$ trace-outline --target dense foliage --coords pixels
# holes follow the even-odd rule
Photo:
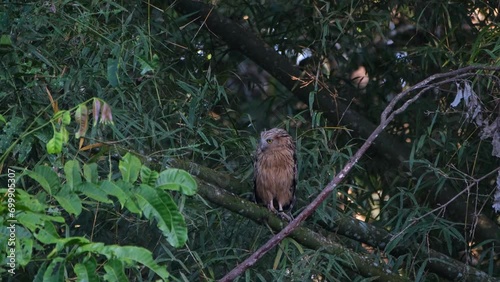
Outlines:
[[[286,128],[297,142],[299,178],[295,216],[332,180],[380,120],[381,112],[398,93],[433,75],[471,65],[499,66],[500,49],[497,1],[214,1],[192,4],[207,7],[211,12],[201,17],[183,5],[192,1],[4,1],[0,6],[0,168],[2,173],[0,206],[2,276],[14,281],[80,279],[122,281],[152,281],[159,278],[184,281],[218,280],[276,233],[274,223],[266,216],[254,217],[245,209],[256,210],[256,206],[215,191],[224,188],[247,200],[252,200],[252,157],[260,130],[272,127]],[[357,255],[404,280],[429,281],[461,279],[474,269],[486,280],[500,277],[500,219],[493,206],[499,183],[500,132],[498,79],[493,69],[464,73],[432,85],[385,130],[391,135],[379,137],[376,142],[395,142],[368,152],[330,198],[303,224],[303,238],[289,237],[240,277],[239,281],[359,281],[376,275],[362,270]],[[16,275],[9,275],[9,186],[15,182]],[[298,72],[289,86],[273,72],[278,60],[251,53],[259,47],[270,49]],[[227,20],[226,28],[257,37],[259,41],[231,43],[207,21],[210,15]],[[325,110],[317,99],[326,92],[329,99],[347,105],[349,112],[340,107]],[[346,118],[348,114],[364,117],[357,122]],[[438,262],[450,266],[450,271],[435,266]],[[303,89],[312,89],[305,96],[296,93]]]

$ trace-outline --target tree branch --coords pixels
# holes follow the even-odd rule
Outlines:
[[[199,186],[199,194],[208,201],[246,217],[260,224],[265,222],[274,230],[279,232],[286,224],[266,209],[239,197],[232,193],[241,194],[246,193],[251,190],[238,179],[231,176],[191,162],[172,158],[169,162],[170,166],[186,170],[197,178]],[[331,214],[335,214],[336,218],[332,222],[332,226],[325,222],[319,222],[326,232],[331,232],[351,239],[360,243],[364,243],[372,247],[383,250],[390,242],[394,235],[381,228],[376,227],[370,224],[351,217],[343,216],[332,209]],[[429,270],[447,279],[452,280],[462,279],[464,281],[494,281],[496,280],[483,272],[432,249],[425,249],[422,255],[428,258],[427,266]],[[345,254],[348,259],[352,257],[353,251],[342,246],[304,227],[299,227],[291,233],[290,237],[310,249],[322,249],[327,246],[326,251],[331,254]],[[391,251],[391,255],[401,256],[408,253],[409,246],[399,244]],[[364,264],[356,264],[356,268],[365,268]],[[338,262],[343,263],[344,259]],[[349,263],[348,267],[353,267]]]

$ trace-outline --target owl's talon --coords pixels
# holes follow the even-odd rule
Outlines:
[[[282,211],[277,213],[278,217],[279,217],[283,220],[288,221],[286,222],[291,222],[293,220],[293,216],[290,215],[285,213],[285,212]]]

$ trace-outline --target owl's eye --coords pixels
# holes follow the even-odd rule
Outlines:
[[[273,139],[266,139],[266,141],[269,145],[270,144],[273,142]]]

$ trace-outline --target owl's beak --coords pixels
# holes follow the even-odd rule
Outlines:
[[[268,143],[267,145],[267,141],[266,143],[265,140],[261,139],[259,143],[259,145],[260,149],[264,151],[267,147]]]

